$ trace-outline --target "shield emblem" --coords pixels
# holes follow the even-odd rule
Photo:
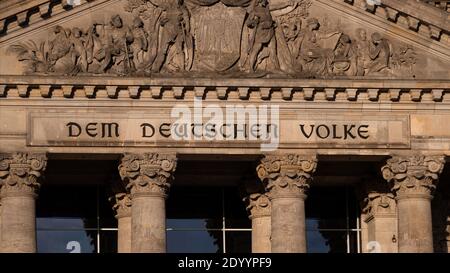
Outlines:
[[[195,43],[194,62],[192,70],[201,71],[222,72],[231,69],[238,61],[240,57],[241,47],[242,32],[245,16],[245,10],[238,7],[227,7],[220,2],[212,6],[198,7],[192,10],[191,17],[191,28]]]

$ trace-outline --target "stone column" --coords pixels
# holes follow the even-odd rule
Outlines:
[[[115,216],[118,222],[118,232],[117,236],[118,240],[118,253],[131,253],[131,234],[132,230],[131,221],[131,212],[132,204],[130,194],[123,192],[114,194],[110,199],[113,204],[113,209],[115,213]]]
[[[271,253],[271,244],[270,240],[271,236],[271,203],[267,194],[268,193],[251,193],[244,200],[247,204],[247,210],[249,213],[249,217],[252,222],[252,253]]]
[[[260,164],[257,168],[257,172],[266,189],[270,196],[272,208],[271,215],[271,249],[273,253],[306,253],[306,233],[305,212],[304,203],[306,198],[306,194],[312,179],[311,175],[314,173],[317,165],[317,160],[315,156],[307,156],[290,154],[288,155],[269,155],[262,159]]]
[[[4,155],[0,156],[0,175],[1,189],[0,194],[2,203],[1,226],[1,242],[0,240],[1,251],[5,253],[32,253],[36,252],[36,236],[35,201],[40,184],[38,180],[42,173],[45,169],[47,160],[45,155],[40,154],[15,153],[11,155]]]
[[[131,193],[132,206],[131,221],[132,228],[131,243],[131,251],[139,253],[162,253],[166,252],[166,222],[165,201],[176,166],[176,155],[148,153],[146,154],[127,154],[123,156],[119,169],[122,179],[126,185],[127,190]]]
[[[433,252],[433,244],[431,202],[438,179],[444,167],[445,161],[443,156],[433,156],[413,155],[411,156],[394,156],[386,161],[386,165],[381,170],[384,178],[390,183],[391,189],[395,196],[397,202],[398,214],[398,238],[399,252],[403,253],[407,252],[416,253],[429,253]]]
[[[398,251],[397,236],[397,211],[395,199],[388,186],[382,181],[373,178],[371,179],[366,179],[361,186],[360,192],[363,225],[366,228],[365,233],[365,244],[362,245],[362,253],[397,253]]]

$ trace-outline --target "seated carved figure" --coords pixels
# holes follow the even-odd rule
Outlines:
[[[58,72],[64,74],[70,74],[74,73],[75,67],[75,63],[72,58],[71,51],[72,53],[72,45],[70,37],[71,33],[70,30],[67,30],[60,26],[56,26],[54,29],[54,34],[53,39],[48,41],[48,48],[49,72]]]
[[[334,74],[341,75],[347,74],[352,74],[354,69],[352,66],[352,63],[354,67],[353,57],[352,42],[349,36],[345,34],[342,34],[334,51],[333,70]]]
[[[320,42],[340,33],[336,31],[328,33],[319,33],[320,23],[316,18],[311,18],[307,20],[307,28],[302,32],[303,40],[300,53],[300,60],[302,64],[304,70],[308,72],[313,75],[317,75],[322,76],[332,74],[332,62],[334,57],[333,50],[335,47],[335,42],[330,42],[334,45],[326,47],[321,46]]]

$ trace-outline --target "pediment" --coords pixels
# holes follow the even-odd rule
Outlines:
[[[326,78],[353,77],[411,79],[447,79],[450,75],[450,48],[448,44],[448,29],[440,30],[438,39],[421,35],[402,28],[397,21],[376,19],[380,15],[355,8],[355,2],[332,0],[269,0],[267,7],[263,1],[243,0],[108,0],[96,0],[82,5],[65,13],[61,13],[16,32],[7,33],[0,38],[0,75],[62,75],[71,77],[99,75],[149,77],[217,77]],[[442,29],[447,26],[437,23]]]

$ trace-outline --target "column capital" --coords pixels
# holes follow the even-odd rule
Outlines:
[[[269,198],[268,193],[252,193],[243,199],[247,206],[246,208],[249,213],[249,218],[252,219],[256,218],[261,217],[271,216],[271,202]]]
[[[381,168],[382,175],[391,185],[391,191],[395,194],[397,199],[400,199],[406,197],[412,197],[431,198],[438,182],[439,176],[442,172],[445,164],[444,156],[408,155],[410,156],[393,156],[387,160],[385,165]]]
[[[112,204],[112,210],[113,208],[115,218],[118,219],[124,217],[131,217],[131,209],[132,203],[131,198],[129,193],[128,193],[122,192],[124,193],[117,193],[110,197],[109,200]]]
[[[16,152],[18,153],[6,154],[0,154],[0,172],[1,194],[2,197],[9,196],[15,196],[30,195],[35,196],[40,187],[39,179],[43,171],[45,171],[47,163],[47,158],[45,154]]]
[[[286,155],[267,155],[261,160],[261,164],[257,168],[257,173],[264,185],[271,199],[283,197],[300,197],[305,198],[306,193],[309,188],[312,179],[312,175],[315,171],[317,166],[317,157],[297,154],[288,154]]]
[[[358,189],[358,193],[360,201],[362,213],[366,216],[364,220],[367,222],[376,217],[391,217],[396,215],[396,206],[395,197],[386,183],[375,178],[368,178],[370,179],[365,179]]]
[[[174,154],[144,153],[146,154],[124,154],[118,169],[123,182],[125,183],[126,188],[131,194],[131,198],[141,195],[149,195],[166,197],[168,191],[170,187],[170,183],[173,178],[173,174],[176,168],[177,162],[176,154]]]

